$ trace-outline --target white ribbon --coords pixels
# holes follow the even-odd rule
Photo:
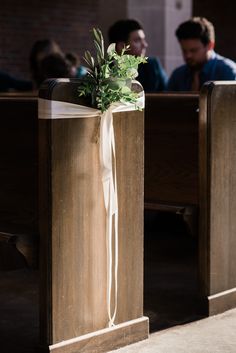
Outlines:
[[[38,115],[39,119],[57,119],[80,118],[84,118],[101,116],[100,131],[100,161],[103,187],[104,201],[106,212],[106,231],[107,253],[107,309],[109,321],[108,324],[109,327],[114,326],[117,309],[118,283],[118,205],[117,188],[116,167],[115,144],[112,112],[132,111],[137,109],[137,107],[144,109],[144,93],[143,91],[139,93],[139,97],[136,105],[128,103],[123,103],[119,102],[112,105],[110,107],[107,111],[103,113],[99,110],[88,107],[70,103],[43,99],[39,97],[39,111]],[[115,251],[114,258],[114,309],[112,315],[111,305],[112,283],[113,255],[112,251],[113,245],[113,227],[114,229],[114,247]]]

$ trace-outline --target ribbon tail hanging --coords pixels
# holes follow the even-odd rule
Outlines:
[[[107,307],[109,322],[109,327],[114,326],[117,308],[118,276],[118,209],[117,192],[116,169],[115,148],[115,144],[113,123],[112,106],[101,116],[100,137],[100,161],[102,172],[102,180],[103,184],[104,200],[106,211],[106,231],[107,253],[107,260],[108,264],[107,275]],[[114,292],[114,310],[112,315],[112,308],[111,310],[112,302],[113,266],[113,227],[114,229],[115,246],[114,269],[114,279],[115,283]]]

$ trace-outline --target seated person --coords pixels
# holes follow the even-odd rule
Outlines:
[[[70,52],[65,55],[66,59],[71,65],[71,76],[75,78],[80,78],[86,75],[87,74],[87,70],[84,66],[80,65],[80,61],[78,57],[75,53]]]
[[[68,78],[72,77],[71,74],[71,66],[65,58],[64,56],[58,53],[55,53],[48,55],[43,58],[40,63],[40,67],[39,73],[40,71],[40,76],[38,76],[38,83],[39,85],[45,80],[49,78]]]
[[[37,40],[34,44],[31,50],[30,55],[30,68],[33,81],[36,88],[38,88],[42,81],[42,74],[40,71],[40,62],[47,56],[51,54],[60,54],[61,56],[65,56],[64,55],[59,45],[53,40],[49,39],[44,39],[46,40]]]
[[[126,45],[130,46],[127,52],[129,54],[139,56],[146,56],[146,50],[148,45],[146,40],[144,31],[141,25],[135,20],[130,19],[120,20],[113,24],[110,28],[108,34],[110,43],[116,43],[116,50],[119,55]],[[158,59],[154,57],[149,57],[147,64],[140,64],[138,71],[139,75],[136,79],[141,83],[143,87],[146,92],[153,92],[164,91],[166,88],[167,80],[167,76]]]
[[[27,80],[19,79],[3,71],[0,71],[0,92],[17,91],[30,91],[33,89],[33,85],[32,82]]]
[[[221,56],[214,52],[215,37],[213,24],[203,17],[195,17],[181,24],[176,31],[176,35],[180,44],[185,62],[186,64],[179,67],[173,71],[168,83],[168,91],[198,91],[204,83],[204,82],[216,80],[236,80],[236,63],[231,60]]]

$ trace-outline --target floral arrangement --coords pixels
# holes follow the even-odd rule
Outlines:
[[[106,53],[104,49],[104,41],[102,33],[99,29],[93,29],[94,44],[96,52],[95,59],[88,50],[85,52],[84,59],[88,67],[88,73],[82,81],[79,90],[79,96],[91,97],[91,104],[103,112],[107,110],[113,102],[120,102],[124,103],[127,102],[135,104],[137,102],[138,94],[131,90],[131,84],[133,79],[138,76],[138,64],[147,62],[146,58],[138,56],[139,57],[127,54],[129,50],[129,46],[124,47],[120,55],[116,51],[114,42],[108,48]]]

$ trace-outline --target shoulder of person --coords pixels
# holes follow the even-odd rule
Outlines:
[[[156,66],[162,66],[158,57],[149,57],[147,58],[147,62],[149,65]]]
[[[165,70],[160,61],[159,58],[155,57],[148,57],[147,62],[148,63],[141,66],[143,66],[142,68],[144,72],[154,73],[156,75],[160,75],[164,77],[165,77],[165,81],[167,79],[166,76],[167,76]]]
[[[232,60],[228,58],[222,56],[218,54],[216,54],[215,58],[217,62],[217,66],[224,68],[225,68],[229,67],[228,68],[234,71],[236,71],[236,62],[235,62]]]

